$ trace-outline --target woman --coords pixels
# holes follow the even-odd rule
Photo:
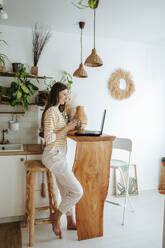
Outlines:
[[[62,234],[60,220],[62,214],[66,213],[67,217],[67,229],[75,230],[76,228],[72,213],[72,208],[79,200],[82,196],[83,192],[82,188],[80,184],[73,174],[69,169],[66,159],[67,141],[67,133],[70,131],[75,129],[76,125],[76,120],[71,121],[66,126],[63,114],[68,96],[68,91],[66,85],[58,82],[53,85],[50,92],[48,104],[45,109],[42,116],[41,126],[43,127],[44,134],[44,138],[46,142],[46,146],[43,153],[42,161],[45,166],[55,175],[57,184],[61,195],[61,202],[58,209],[51,217],[53,228],[54,233],[62,239]]]

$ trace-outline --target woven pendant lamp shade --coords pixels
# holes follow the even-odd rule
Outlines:
[[[87,66],[92,67],[98,67],[103,65],[103,63],[100,57],[97,55],[95,47],[94,49],[93,47],[92,52],[87,58],[84,64]]]
[[[78,66],[80,67],[73,73],[74,78],[75,77],[85,78],[88,77],[87,73],[84,68],[83,64],[82,63]]]
[[[74,78],[75,77],[82,78],[87,78],[88,77],[87,73],[84,68],[82,61],[82,29],[84,28],[85,24],[85,22],[79,22],[79,26],[81,30],[81,41],[80,39],[81,43],[81,62],[78,69],[73,73]]]

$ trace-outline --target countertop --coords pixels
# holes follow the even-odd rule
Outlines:
[[[4,152],[0,152],[0,156],[17,155],[25,155],[42,154],[43,152],[40,144],[24,144],[23,147],[24,147],[24,151],[16,151]],[[112,136],[104,134],[102,136],[96,137],[80,136],[76,136],[73,134],[68,134],[67,137],[77,142],[87,142],[104,141],[113,141],[115,138],[115,136]]]
[[[24,144],[23,147],[24,147],[24,151],[16,151],[4,152],[0,152],[0,156],[16,155],[29,155],[38,154],[42,154],[43,150],[42,152],[41,145],[39,144]]]
[[[68,134],[67,137],[77,142],[89,142],[104,141],[113,141],[115,138],[115,136],[111,136],[106,134],[104,134],[100,136],[76,136],[73,134]]]

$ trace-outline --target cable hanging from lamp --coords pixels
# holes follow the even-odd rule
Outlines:
[[[84,64],[87,66],[92,67],[98,67],[103,65],[102,59],[98,56],[95,48],[95,25],[96,19],[95,21],[96,17],[96,12],[94,8],[94,48],[93,48],[91,53],[87,58]]]
[[[84,68],[82,60],[82,29],[84,28],[85,24],[85,22],[79,22],[79,27],[81,30],[80,45],[81,43],[81,54],[80,56],[81,62],[78,69],[73,73],[73,76],[76,77],[82,78],[86,78],[88,77],[87,73]]]

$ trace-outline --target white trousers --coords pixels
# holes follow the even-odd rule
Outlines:
[[[63,213],[65,213],[68,215],[72,215],[72,207],[79,201],[83,194],[83,191],[81,185],[72,172],[73,171],[70,171],[68,167],[69,167],[66,159],[66,151],[67,151],[66,147],[60,147],[52,146],[54,147],[46,146],[44,150],[42,158],[42,162],[55,176],[58,187],[60,192],[61,198],[61,202],[58,209]]]

